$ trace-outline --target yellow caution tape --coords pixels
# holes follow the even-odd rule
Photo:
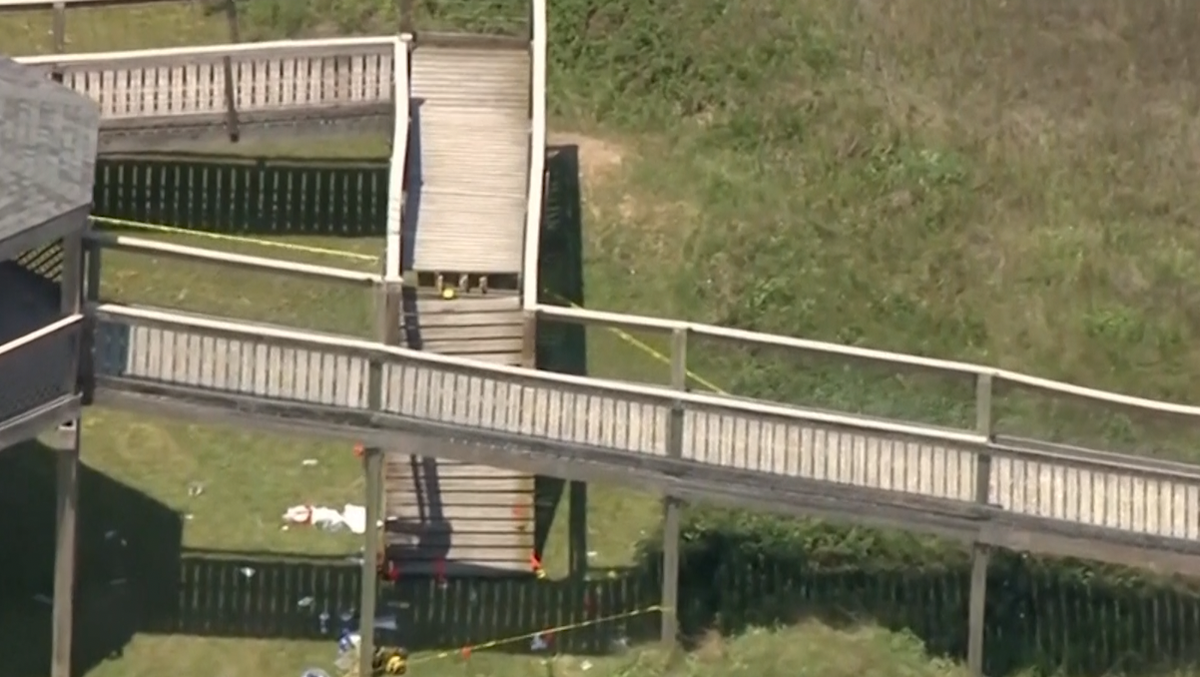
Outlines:
[[[670,357],[658,351],[651,346],[631,334],[616,327],[604,327],[626,343],[633,346],[654,359],[669,366],[671,362]],[[687,378],[712,392],[723,395],[730,394],[709,380],[689,369],[685,371]],[[575,309],[583,309],[583,307],[551,291],[546,290],[547,294]]]
[[[473,652],[491,649],[513,643],[533,640],[548,635],[554,635],[562,632],[601,624],[667,610],[666,606],[654,605],[637,610],[595,618],[580,622],[545,628],[537,631],[516,635],[472,645],[465,646],[455,651],[444,651],[415,658],[409,660],[409,665],[413,665],[456,656],[467,658]]]

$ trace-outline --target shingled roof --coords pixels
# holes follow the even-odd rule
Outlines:
[[[0,243],[91,203],[99,129],[99,112],[90,99],[46,78],[43,71],[21,65],[0,55]]]

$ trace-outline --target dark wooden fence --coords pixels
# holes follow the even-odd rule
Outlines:
[[[94,195],[94,213],[101,216],[213,232],[265,235],[311,235],[357,237],[382,236],[386,229],[389,171],[387,161],[369,162],[248,160],[234,157],[208,156],[185,156],[157,157],[143,155],[123,157],[102,157],[98,164]]]

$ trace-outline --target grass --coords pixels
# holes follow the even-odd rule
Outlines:
[[[993,0],[950,6],[912,0],[847,3],[828,0],[769,0],[730,10],[728,3],[561,0],[552,6],[551,111],[578,147],[584,176],[584,299],[587,305],[994,364],[1058,379],[1180,401],[1198,401],[1196,230],[1196,77],[1188,51],[1198,28],[1194,14],[1178,3],[1104,0],[1068,7],[1027,0]],[[357,472],[339,449],[100,412],[87,425],[88,460],[100,475],[150,496],[172,513],[193,515],[180,526],[183,547],[338,553],[355,545],[334,535],[278,532],[275,515],[309,491],[335,503],[355,499]],[[873,628],[868,621],[853,631],[816,623],[702,642],[700,649],[674,662],[641,647],[619,656],[554,658],[479,653],[461,670],[473,674],[705,675],[728,674],[957,674],[959,667],[928,658],[912,637]],[[698,371],[722,388],[745,394],[953,424],[969,421],[970,385],[870,373],[842,366],[700,345],[690,348]],[[115,255],[107,287],[117,298],[342,331],[368,328],[369,307],[360,294]],[[120,660],[99,664],[94,675],[139,674],[171,663],[179,675],[210,673],[214,654],[231,677],[329,661],[329,641],[268,641],[140,633]],[[1164,429],[1017,392],[1001,397],[1002,429],[1195,460],[1193,432],[1178,424]],[[184,5],[71,10],[68,48],[78,51],[224,42],[224,19]],[[255,0],[247,4],[245,35],[372,31],[394,24],[387,1],[327,0],[305,4]],[[657,526],[657,500],[611,488],[590,487],[589,546],[595,568],[616,570],[631,563],[637,542]],[[665,381],[667,367],[605,331],[588,332],[589,372],[616,378]],[[49,17],[33,13],[0,16],[0,43],[15,53],[49,50]],[[301,149],[277,145],[242,152],[371,155],[377,142],[361,140]],[[557,572],[566,565],[564,506],[558,506],[545,560]],[[379,250],[377,239],[302,240],[370,254]],[[193,480],[211,485],[199,498],[186,495]]]

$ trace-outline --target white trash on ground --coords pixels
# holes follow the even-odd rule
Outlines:
[[[311,525],[329,531],[347,530],[357,534],[365,533],[366,512],[364,505],[346,504],[341,511],[334,508],[322,506],[300,505],[289,508],[283,515],[283,519],[290,523]]]

